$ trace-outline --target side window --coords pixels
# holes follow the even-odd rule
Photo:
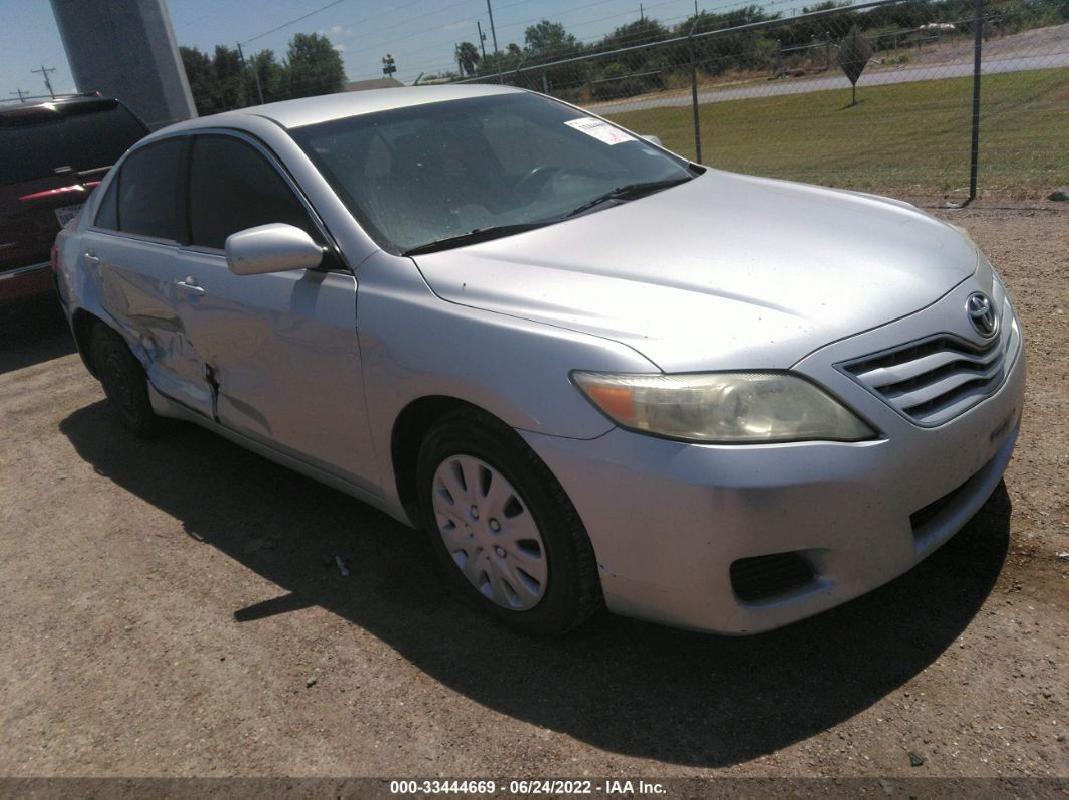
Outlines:
[[[124,232],[177,241],[179,237],[179,171],[185,139],[175,138],[147,145],[132,152],[123,163],[117,179],[118,210],[117,215],[118,229]]]
[[[111,230],[118,230],[118,224],[117,208],[118,180],[118,175],[111,182],[98,208],[94,224],[98,227]]]
[[[254,148],[245,142],[229,136],[202,135],[195,138],[191,166],[189,204],[191,243],[198,246],[222,249],[226,239],[230,234],[252,227],[272,223],[286,223],[305,230],[318,241],[321,237],[311,222],[305,209],[275,168]]]

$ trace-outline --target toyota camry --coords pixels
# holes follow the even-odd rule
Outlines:
[[[136,435],[154,435],[166,417],[193,421],[425,531],[451,583],[489,613],[525,631],[557,634],[602,609],[679,626],[734,634],[767,630],[819,612],[882,585],[932,553],[974,516],[1001,479],[1018,435],[1025,372],[1021,330],[1007,291],[994,268],[965,233],[905,203],[864,194],[734,174],[689,162],[648,138],[555,99],[501,85],[384,89],[287,101],[181,122],[147,136],[126,152],[57,241],[53,267],[79,351],[122,423]]]

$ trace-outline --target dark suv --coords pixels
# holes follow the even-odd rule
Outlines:
[[[47,291],[52,286],[49,265],[51,247],[59,229],[77,214],[83,202],[105,173],[129,146],[148,132],[144,124],[119,101],[94,94],[27,102],[0,109],[0,301]]]

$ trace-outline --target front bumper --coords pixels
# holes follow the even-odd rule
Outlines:
[[[962,307],[956,291],[932,308],[816,352],[793,367],[819,382],[876,425],[882,438],[860,443],[814,442],[742,446],[698,445],[665,440],[616,429],[594,440],[577,440],[520,432],[558,478],[585,524],[597,558],[605,601],[611,611],[678,626],[727,633],[751,633],[778,627],[832,607],[875,588],[910,569],[963,527],[994,491],[1011,456],[1018,433],[1025,381],[1023,347],[1012,354],[1003,383],[994,393],[963,414],[936,428],[918,427],[834,368],[836,363],[940,330],[965,335],[954,323]],[[742,600],[731,578],[731,565],[739,560],[793,552],[812,568],[812,580],[766,600]],[[942,305],[956,313],[939,317]]]

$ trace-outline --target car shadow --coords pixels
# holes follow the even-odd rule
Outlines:
[[[0,375],[74,353],[75,345],[58,300],[53,292],[41,296],[0,303]]]
[[[233,612],[240,623],[313,605],[320,606],[372,632],[432,678],[487,707],[613,752],[689,765],[722,766],[752,759],[813,735],[854,716],[931,664],[969,624],[995,583],[1008,549],[1010,502],[1003,484],[965,530],[921,565],[881,589],[837,609],[774,632],[739,638],[697,634],[605,615],[564,638],[542,641],[513,634],[448,594],[424,538],[369,507],[263,459],[194,426],[181,425],[167,438],[148,443],[133,440],[121,431],[100,402],[72,413],[59,426],[83,459],[123,489],[180,520],[186,532],[278,585],[279,595]],[[341,557],[352,575],[343,578],[334,557]]]

